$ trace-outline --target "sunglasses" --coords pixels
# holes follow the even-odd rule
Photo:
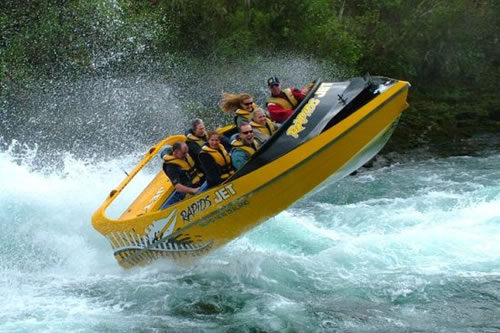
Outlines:
[[[249,130],[249,131],[240,132],[245,135],[251,133],[253,133],[253,130]]]
[[[248,106],[250,106],[255,102],[251,101],[253,102],[246,103],[242,103],[243,105]]]

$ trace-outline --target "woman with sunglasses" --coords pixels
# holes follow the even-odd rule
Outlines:
[[[208,135],[208,142],[201,150],[198,156],[205,174],[207,185],[207,189],[218,185],[231,176],[234,172],[232,169],[231,160],[230,156],[224,147],[220,142],[220,135],[216,132],[210,132]]]
[[[236,126],[238,126],[244,123],[250,123],[253,110],[257,108],[257,107],[252,96],[246,93],[237,94],[223,93],[223,100],[220,106],[222,110],[234,116],[234,122]]]

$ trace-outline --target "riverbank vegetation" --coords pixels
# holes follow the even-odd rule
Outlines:
[[[210,64],[235,64],[258,60],[259,55],[270,55],[291,52],[305,58],[309,58],[353,75],[369,73],[409,80],[412,84],[410,102],[412,106],[402,123],[405,135],[400,144],[403,148],[419,144],[425,136],[435,139],[444,139],[500,130],[500,102],[496,91],[499,77],[499,32],[500,2],[491,0],[366,0],[356,1],[334,0],[287,1],[235,0],[86,0],[4,0],[0,6],[0,92],[4,97],[29,85],[33,78],[52,78],[141,71],[146,60],[154,59],[167,72],[174,72],[179,63]]]

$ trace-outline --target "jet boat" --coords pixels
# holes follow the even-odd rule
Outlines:
[[[140,162],[110,194],[92,216],[92,223],[95,229],[108,239],[116,259],[121,266],[126,267],[146,264],[161,257],[167,257],[179,260],[203,255],[235,239],[256,226],[279,213],[324,182],[327,178],[336,181],[352,173],[375,156],[383,147],[394,130],[402,113],[407,107],[408,82],[382,77],[365,76],[353,78],[342,82],[322,82],[317,79],[306,97],[279,129],[252,157],[244,166],[222,184],[167,207],[163,205],[173,191],[173,186],[163,171],[157,155],[167,146],[177,141],[186,139],[184,135],[170,136],[151,147]],[[124,207],[127,207],[117,219],[107,216],[107,210],[140,172],[149,166],[155,169],[147,186]],[[234,126],[228,126],[218,130],[221,134],[229,136],[235,132]]]

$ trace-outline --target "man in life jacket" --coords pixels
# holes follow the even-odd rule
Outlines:
[[[279,128],[279,124],[274,123],[272,120],[267,117],[263,109],[257,108],[252,115],[252,122],[250,122],[254,132],[253,133],[254,139],[261,145],[270,138],[270,136],[274,134],[277,130]]]
[[[188,153],[189,148],[185,142],[179,141],[173,144],[171,153],[164,156],[163,170],[166,174],[175,188],[175,192],[170,197],[164,205],[164,206],[169,205],[184,199],[187,194],[194,194],[198,192],[200,188],[200,177],[196,168],[193,160]]]
[[[203,120],[198,118],[191,121],[191,127],[186,133],[186,143],[189,149],[189,154],[194,161],[196,166],[197,170],[201,171],[202,170],[200,162],[198,158],[198,154],[199,154],[203,146],[207,143],[208,139],[206,129]]]
[[[231,159],[233,167],[237,170],[241,168],[251,157],[257,150],[259,146],[258,142],[254,139],[252,126],[249,124],[243,124],[239,126],[239,131],[238,138],[232,142]]]
[[[304,99],[308,92],[307,88],[301,90],[294,88],[290,88],[282,89],[279,79],[274,76],[268,79],[267,82],[271,95],[267,100],[266,106],[273,121],[280,123],[284,122],[294,111],[301,101]]]

